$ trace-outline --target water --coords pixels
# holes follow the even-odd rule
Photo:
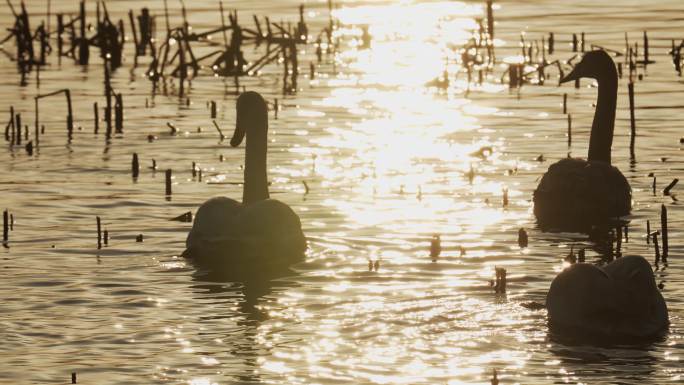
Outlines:
[[[292,276],[262,284],[206,281],[179,256],[191,224],[168,221],[218,194],[240,198],[244,148],[233,149],[218,140],[205,103],[217,100],[220,124],[229,136],[234,120],[234,83],[205,75],[193,80],[187,97],[179,97],[177,80],[153,94],[151,83],[143,76],[148,58],[134,69],[130,57],[113,76],[113,87],[125,97],[125,131],[107,144],[102,134],[93,135],[92,102],[104,104],[101,61],[96,56],[86,69],[51,55],[37,90],[33,73],[26,87],[20,86],[15,64],[3,57],[0,104],[5,111],[12,104],[33,128],[33,96],[69,86],[73,94],[77,130],[71,143],[66,138],[64,101],[58,96],[41,102],[41,122],[47,126],[37,154],[30,156],[20,147],[0,149],[2,208],[9,208],[16,221],[9,248],[0,250],[4,278],[0,283],[0,383],[67,383],[73,371],[82,383],[115,384],[345,383],[404,384],[488,383],[495,368],[502,383],[680,383],[682,379],[682,232],[684,216],[680,202],[650,191],[653,171],[659,191],[675,177],[682,178],[681,78],[677,77],[667,54],[671,39],[678,39],[684,5],[678,1],[645,2],[625,0],[604,4],[594,2],[500,1],[496,14],[497,58],[515,61],[521,30],[528,42],[556,32],[556,59],[570,59],[570,33],[585,31],[588,42],[621,51],[625,33],[638,42],[647,28],[654,60],[636,86],[637,144],[635,164],[629,162],[629,120],[625,79],[621,79],[613,160],[633,185],[634,203],[629,243],[623,243],[624,252],[653,258],[654,249],[644,241],[646,219],[658,228],[661,203],[669,208],[670,266],[655,273],[670,310],[671,330],[663,341],[636,347],[567,346],[549,339],[544,310],[527,310],[520,303],[543,300],[570,247],[591,247],[583,235],[540,233],[531,212],[531,194],[549,164],[567,155],[566,122],[560,103],[565,92],[573,119],[572,155],[585,157],[596,92],[585,79],[580,89],[556,86],[556,71],[544,87],[529,85],[512,92],[499,83],[504,65],[467,93],[464,73],[457,76],[453,50],[465,42],[484,11],[480,3],[359,1],[336,1],[340,46],[335,64],[329,55],[316,68],[316,80],[308,79],[308,65],[315,57],[312,45],[300,54],[299,91],[294,95],[282,96],[282,66],[268,65],[261,77],[241,79],[242,85],[280,103],[279,120],[271,120],[269,163],[272,196],[289,204],[300,216],[311,248]],[[297,22],[297,1],[231,2],[246,25],[251,13]],[[221,24],[215,2],[188,2],[190,23],[201,32]],[[146,4],[160,16],[162,1],[109,1],[107,7],[115,20]],[[327,2],[307,3],[308,28],[316,35],[328,22]],[[508,269],[508,294],[495,295],[489,285],[496,265]],[[442,73],[448,56],[452,87],[444,93],[422,86]],[[109,246],[96,250],[95,218],[98,214],[111,235]],[[368,24],[373,39],[371,50],[356,49],[361,24]],[[429,260],[431,235],[441,234],[443,251],[436,263]],[[164,169],[174,169],[173,198],[164,199]],[[530,231],[530,247],[520,251],[515,240],[520,226]],[[138,152],[143,170],[137,182],[130,177],[130,159]],[[73,1],[54,0],[53,11],[76,12]],[[46,3],[30,0],[27,5],[36,22]],[[202,183],[191,177],[193,160],[204,170]],[[483,160],[471,153],[490,145],[494,153]],[[180,20],[179,3],[169,3],[173,23]],[[10,10],[3,8],[0,23],[11,27]],[[378,272],[368,272],[368,259],[381,261]],[[247,58],[254,61],[262,49],[245,48]],[[167,121],[182,130],[179,136],[168,135]],[[508,188],[509,206],[502,208],[503,190]],[[471,164],[476,174],[471,186],[467,177]],[[153,158],[160,171],[149,170]],[[599,256],[589,248],[589,260]]]

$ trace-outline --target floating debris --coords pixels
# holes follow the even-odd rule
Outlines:
[[[190,211],[189,211],[171,219],[169,220],[173,221],[177,221],[181,222],[188,223],[192,222],[193,218],[192,212]]]

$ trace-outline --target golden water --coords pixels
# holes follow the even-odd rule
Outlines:
[[[299,88],[296,95],[282,96],[282,66],[268,65],[260,77],[241,79],[241,84],[283,107],[270,126],[269,169],[272,196],[289,204],[300,216],[311,248],[293,276],[261,285],[204,281],[179,255],[191,224],[168,221],[217,194],[240,198],[244,148],[233,149],[218,140],[205,103],[214,99],[219,105],[219,123],[228,135],[234,123],[234,83],[206,75],[194,79],[187,95],[180,98],[176,79],[155,94],[144,74],[147,58],[135,69],[130,58],[114,74],[113,87],[125,97],[125,131],[107,144],[102,134],[93,135],[92,102],[104,104],[102,63],[94,52],[88,68],[51,56],[37,89],[34,77],[22,88],[14,63],[2,56],[0,110],[13,105],[32,128],[34,95],[68,87],[73,94],[77,130],[71,143],[67,143],[63,101],[57,97],[41,103],[41,121],[47,126],[38,153],[31,157],[20,147],[0,149],[0,204],[16,217],[9,248],[0,250],[0,383],[68,383],[71,372],[77,372],[80,383],[105,384],[357,383],[398,384],[488,383],[495,368],[504,384],[593,383],[678,383],[682,382],[683,249],[684,214],[680,201],[651,192],[651,171],[656,174],[659,191],[675,177],[682,179],[682,78],[677,77],[667,54],[671,39],[681,39],[681,1],[500,1],[496,10],[497,58],[514,62],[519,54],[520,31],[528,41],[556,32],[556,59],[570,59],[570,33],[585,31],[588,42],[622,51],[625,31],[634,42],[648,29],[653,63],[636,86],[637,143],[635,164],[629,162],[629,120],[625,79],[621,79],[613,159],[632,185],[635,200],[629,239],[622,251],[654,259],[654,249],[645,243],[646,219],[658,229],[660,205],[665,202],[670,212],[670,266],[655,273],[670,310],[671,330],[663,341],[639,347],[566,346],[548,338],[545,311],[525,309],[520,303],[545,300],[545,293],[571,247],[588,247],[588,260],[599,258],[583,235],[539,233],[531,211],[531,194],[548,165],[568,154],[585,157],[596,89],[583,80],[581,88],[558,87],[555,76],[544,86],[527,85],[513,92],[499,82],[504,65],[469,92],[453,51],[469,38],[484,10],[480,1],[335,1],[340,47],[336,57],[326,56],[310,80],[308,64],[315,61],[314,46],[301,47]],[[230,2],[247,26],[253,13],[296,23],[298,1]],[[217,1],[186,1],[193,29],[201,31],[221,25]],[[117,19],[145,5],[161,16],[163,1],[108,1],[109,12]],[[329,22],[326,1],[307,2],[308,29],[315,35]],[[496,266],[508,269],[508,294],[496,296],[488,285]],[[445,93],[423,86],[442,74],[447,59],[452,85]],[[96,250],[95,218],[98,214],[112,237],[108,247]],[[568,93],[568,109],[573,117],[573,145],[568,151],[561,94]],[[435,263],[429,259],[431,235],[441,234],[443,253]],[[163,169],[174,169],[173,198],[165,200]],[[373,38],[370,49],[359,49],[360,25],[366,23]],[[142,169],[137,183],[130,176],[131,154],[139,153]],[[76,1],[52,0],[53,11],[76,12]],[[530,231],[530,247],[520,251],[516,241],[520,226]],[[27,1],[35,26],[47,2]],[[205,174],[202,183],[191,177],[191,162],[197,162]],[[180,22],[180,3],[168,0],[173,23]],[[471,154],[485,145],[494,152],[484,159]],[[7,6],[0,15],[1,25],[12,27]],[[244,54],[254,61],[265,48],[249,49]],[[368,272],[368,259],[381,261],[378,272]],[[170,136],[167,121],[181,129],[181,135]],[[507,188],[510,204],[502,208],[503,190]],[[472,185],[467,178],[471,165],[476,172]],[[12,54],[15,46],[7,42],[3,48]],[[153,158],[160,171],[149,170]]]

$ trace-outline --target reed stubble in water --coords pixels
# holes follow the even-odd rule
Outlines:
[[[528,235],[525,229],[524,228],[520,228],[518,232],[518,243],[519,247],[523,248],[528,247]]]
[[[669,252],[669,240],[668,229],[667,208],[663,203],[661,206],[661,218],[662,240],[662,245],[663,249],[662,258],[664,263],[667,263]]]
[[[98,216],[96,216],[97,236],[97,248],[100,249],[102,248],[102,237],[101,218]]]
[[[634,92],[634,83],[630,81],[628,85],[629,102],[630,116],[630,127],[631,131],[630,140],[630,158],[635,160],[635,140],[636,134],[635,115]]]
[[[131,167],[132,171],[132,178],[137,179],[139,175],[139,163],[138,154],[134,153],[132,157]]]
[[[655,265],[658,265],[661,259],[660,248],[659,249],[658,236],[659,233],[660,232],[656,231],[652,233],[653,240],[655,252]]]
[[[3,245],[7,246],[9,239],[9,213],[7,209],[3,211]]]
[[[567,144],[568,148],[570,148],[572,144],[572,116],[573,115],[569,114],[567,116]]]
[[[165,172],[165,195],[169,198],[172,194],[172,170],[168,168]]]

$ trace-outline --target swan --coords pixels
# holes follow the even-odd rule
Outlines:
[[[624,175],[615,167],[611,165],[611,148],[615,121],[618,77],[615,65],[612,59],[605,51],[597,50],[586,53],[581,60],[568,75],[561,79],[561,84],[584,77],[596,79],[598,83],[598,98],[590,136],[590,142],[587,160],[569,157],[552,164],[542,178],[533,196],[535,215],[540,228],[565,231],[588,231],[594,225],[600,224],[611,218],[627,215],[631,212],[631,189]]]
[[[546,299],[549,327],[556,334],[597,341],[640,341],[659,337],[665,332],[669,324],[667,307],[664,299],[656,286],[653,271],[648,261],[640,256],[624,256],[600,268],[588,263],[576,263],[562,271],[552,282]]]
[[[232,269],[239,269],[253,267],[260,270],[285,268],[301,259],[307,246],[299,217],[288,205],[277,200],[269,198],[266,164],[268,119],[266,103],[261,95],[255,92],[244,92],[238,98],[236,105],[237,112],[235,131],[230,143],[234,147],[238,147],[246,136],[246,142],[243,195],[242,203],[226,197],[214,197],[203,203],[197,211],[192,228],[187,236],[186,249],[183,255],[201,264],[217,265],[226,265]]]

